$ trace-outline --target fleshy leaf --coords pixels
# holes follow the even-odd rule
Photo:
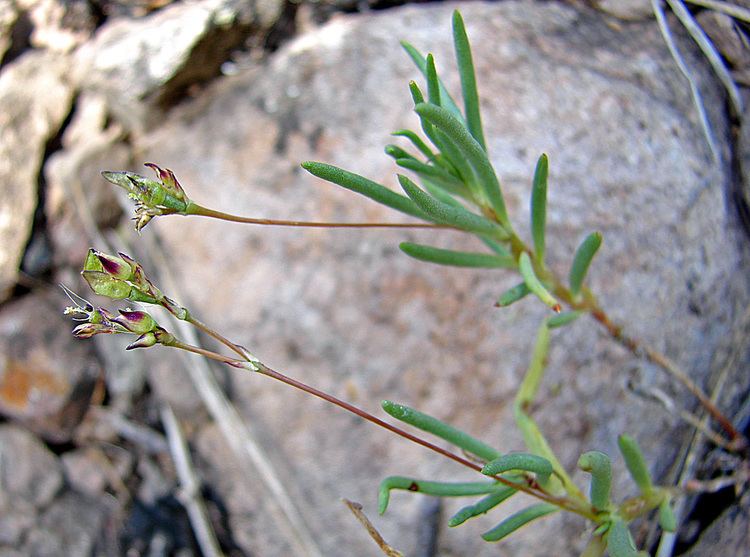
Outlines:
[[[571,292],[576,296],[580,291],[589,267],[602,242],[602,236],[600,232],[595,232],[586,237],[578,248],[574,257],[569,274],[569,284]]]
[[[524,453],[511,453],[499,457],[487,463],[482,469],[482,473],[486,475],[493,476],[505,472],[516,470],[531,472],[537,475],[540,483],[546,483],[553,471],[553,467],[551,462],[545,458],[534,454]]]
[[[402,251],[413,258],[423,261],[450,266],[481,268],[512,268],[516,265],[512,257],[489,254],[464,252],[444,249],[413,243],[404,242],[399,246]]]
[[[582,470],[591,473],[590,495],[590,499],[593,506],[598,510],[604,510],[610,505],[610,493],[612,476],[611,465],[611,461],[607,455],[598,451],[590,451],[582,454],[578,461],[578,467]]]
[[[476,78],[470,45],[463,20],[461,15],[457,9],[453,14],[453,34],[454,46],[461,83],[467,127],[471,134],[485,151],[487,150],[482,127],[479,99],[476,82]]]
[[[451,517],[448,522],[448,527],[454,527],[464,523],[471,518],[484,514],[506,500],[517,492],[513,487],[506,487],[498,489],[498,491],[483,498],[475,504],[466,506],[462,508]]]
[[[642,493],[647,494],[652,491],[653,485],[649,471],[643,454],[635,439],[627,435],[621,435],[618,439],[618,445],[625,461],[627,467],[630,474]]]
[[[548,503],[540,503],[529,507],[512,515],[493,528],[482,535],[484,541],[493,542],[499,541],[510,534],[532,521],[557,511],[559,508]]]
[[[548,166],[548,158],[546,154],[542,154],[537,163],[534,175],[531,198],[531,228],[535,251],[535,255],[538,262],[543,263],[545,254],[546,210],[547,202]]]
[[[519,257],[519,270],[528,289],[533,293],[546,305],[559,314],[561,310],[561,305],[544,286],[538,278],[535,273],[528,253],[522,252]]]
[[[449,497],[480,495],[491,493],[506,489],[503,485],[496,482],[436,482],[400,476],[390,476],[381,481],[379,488],[378,506],[380,515],[386,511],[390,498],[390,491],[394,489],[410,491],[434,496]]]

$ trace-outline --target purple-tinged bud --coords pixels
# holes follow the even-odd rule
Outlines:
[[[85,270],[80,273],[93,291],[99,295],[115,299],[124,299],[129,297],[133,288],[127,282],[115,278],[103,271]]]
[[[177,180],[173,172],[169,169],[164,169],[153,163],[145,163],[145,165],[153,170],[157,175],[163,186],[172,194],[179,199],[186,201],[187,197],[183,189]]]
[[[157,328],[158,326],[155,320],[147,313],[142,311],[120,310],[120,315],[112,319],[112,322],[119,324],[130,332],[138,334],[142,334],[150,332]]]
[[[113,334],[119,332],[116,328],[111,325],[104,323],[82,323],[73,329],[72,333],[76,338],[87,339],[98,334]]]
[[[132,280],[134,276],[134,266],[130,264],[127,260],[111,255],[96,251],[95,254],[101,264],[103,271],[116,278],[124,280]]]
[[[137,348],[147,348],[157,344],[157,338],[153,332],[146,332],[139,337],[132,343],[127,346],[125,350],[131,350]]]

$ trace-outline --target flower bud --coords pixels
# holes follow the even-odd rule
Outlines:
[[[158,326],[155,320],[147,313],[142,311],[120,310],[120,315],[112,319],[112,322],[119,324],[130,332],[138,334],[142,334],[150,332],[157,328]]]
[[[95,255],[100,261],[103,271],[116,278],[124,280],[132,280],[134,277],[134,266],[127,261],[119,257],[114,256],[95,251]]]
[[[103,271],[88,270],[84,270],[81,274],[91,288],[96,294],[114,299],[124,299],[129,297],[133,288],[127,282],[113,277]]]
[[[103,323],[82,323],[73,329],[72,333],[76,338],[87,339],[98,334],[111,334],[119,332],[113,326]]]
[[[153,332],[146,332],[139,337],[132,343],[127,346],[125,350],[131,350],[137,348],[147,348],[157,344],[157,338]]]

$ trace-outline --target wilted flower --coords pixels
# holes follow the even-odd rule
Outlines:
[[[136,230],[140,231],[154,216],[185,213],[190,201],[171,170],[163,169],[152,163],[145,164],[154,170],[158,177],[158,181],[130,172],[103,171],[102,175],[106,180],[123,188],[128,192],[128,196],[136,202],[135,218],[134,216]]]

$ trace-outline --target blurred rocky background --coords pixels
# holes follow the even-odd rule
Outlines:
[[[119,338],[73,339],[60,282],[89,298],[78,274],[88,246],[135,255],[168,294],[270,365],[378,414],[379,400],[393,399],[445,419],[506,451],[523,449],[510,412],[544,308],[529,300],[499,311],[493,302],[515,279],[504,272],[441,268],[410,260],[396,249],[404,238],[452,247],[469,245],[453,233],[268,229],[168,216],[134,233],[127,199],[100,177],[100,170],[143,170],[144,161],[170,167],[194,200],[214,208],[258,217],[349,221],[406,219],[305,174],[298,162],[311,159],[334,163],[395,187],[395,168],[381,150],[396,129],[416,126],[406,82],[419,76],[397,43],[403,38],[432,53],[450,88],[458,86],[450,43],[450,11],[461,8],[472,40],[490,153],[502,179],[513,220],[524,231],[533,164],[542,151],[550,155],[550,263],[563,274],[578,241],[595,228],[606,238],[590,279],[603,304],[627,329],[680,363],[742,429],[748,420],[748,142],[744,116],[750,61],[742,1],[732,14],[685,4],[722,56],[737,93],[731,96],[670,10],[665,18],[705,110],[704,122],[648,1],[404,3],[395,1],[170,0],[0,0],[0,556],[179,555],[379,555],[379,551],[340,500],[358,500],[389,542],[410,556],[579,555],[588,538],[580,520],[556,514],[494,546],[478,537],[521,501],[449,532],[446,518],[463,503],[396,493],[385,517],[376,517],[376,485],[388,474],[471,481],[473,474],[283,385],[157,348],[126,354]],[[614,456],[618,496],[634,494],[615,449],[619,432],[634,435],[644,448],[655,475],[664,484],[715,477],[748,464],[699,440],[678,413],[701,411],[681,387],[604,336],[593,321],[583,320],[554,335],[549,370],[534,414],[570,471],[581,452],[596,448]],[[747,494],[730,486],[710,496],[681,500],[681,533],[660,555],[749,555]],[[660,539],[646,521],[636,531],[638,541],[655,552]],[[644,392],[674,404],[667,411]]]

